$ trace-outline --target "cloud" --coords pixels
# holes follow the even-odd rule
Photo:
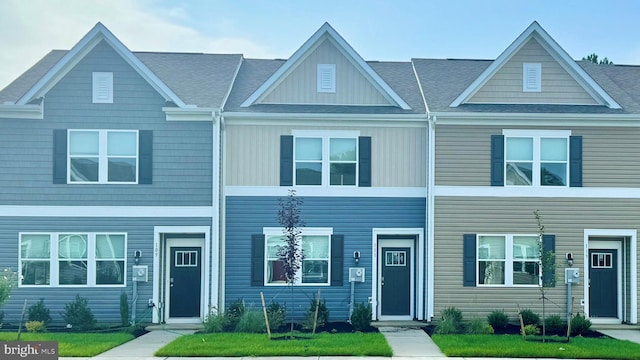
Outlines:
[[[0,54],[0,89],[2,89],[45,55],[52,49],[71,49],[97,22],[101,22],[106,26],[132,51],[202,52],[221,53],[242,53],[249,57],[273,57],[269,49],[248,38],[210,35],[197,30],[189,21],[189,15],[185,9],[179,6],[161,8],[157,4],[141,0],[112,0],[108,1],[90,0],[3,0],[3,10],[0,14],[0,34],[4,34]]]

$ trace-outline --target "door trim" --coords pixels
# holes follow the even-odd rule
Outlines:
[[[583,274],[585,274],[583,285],[584,303],[584,314],[589,317],[590,308],[589,299],[589,282],[587,276],[589,273],[589,249],[608,249],[617,250],[619,259],[617,268],[618,296],[618,305],[617,318],[590,318],[592,322],[598,324],[605,324],[609,323],[618,324],[627,318],[628,322],[633,324],[637,324],[637,230],[617,230],[595,229],[586,229],[584,232],[584,241]],[[630,301],[629,306],[630,310],[629,314],[625,316],[623,309],[624,304],[623,299],[623,268],[628,266],[628,272],[631,278],[626,282],[630,284],[626,294]],[[629,261],[627,264],[623,251],[622,237],[630,240],[629,249]],[[618,241],[606,240],[597,240],[602,237],[615,237],[622,238]]]
[[[388,317],[380,318],[379,293],[380,295],[380,278],[381,266],[379,266],[379,255],[380,243],[383,239],[379,240],[379,236],[400,236],[402,237],[411,236],[415,237],[415,240],[407,240],[412,243],[411,247],[413,254],[412,273],[411,319],[424,320],[425,308],[424,274],[425,262],[424,251],[425,253],[424,232],[424,228],[372,228],[372,251],[371,292],[372,316],[373,320],[393,320]],[[408,316],[403,318],[408,320]],[[394,244],[400,244],[399,242]]]
[[[152,316],[152,322],[157,323],[166,322],[168,315],[168,307],[165,303],[165,297],[164,290],[166,287],[167,271],[163,271],[166,260],[167,247],[165,235],[178,234],[195,234],[202,235],[202,238],[193,239],[184,239],[187,240],[196,240],[201,242],[195,246],[202,246],[202,260],[201,311],[201,319],[193,319],[190,323],[197,323],[203,321],[209,309],[210,299],[210,295],[213,291],[213,299],[217,298],[218,274],[217,268],[212,268],[210,264],[211,247],[210,226],[154,226],[154,233],[153,256],[153,303],[157,306],[153,309]],[[179,244],[189,244],[185,242]]]

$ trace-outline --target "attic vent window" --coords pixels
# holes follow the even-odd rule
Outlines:
[[[523,63],[523,92],[541,92],[541,63]]]
[[[324,93],[336,93],[336,64],[317,64],[317,92]]]
[[[113,72],[93,72],[92,99],[93,103],[113,103]]]

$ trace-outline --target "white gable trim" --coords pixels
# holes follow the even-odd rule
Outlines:
[[[466,102],[475,95],[497,71],[501,69],[503,65],[525,45],[530,38],[535,37],[543,48],[547,50],[558,62],[597,102],[610,108],[618,109],[622,107],[598,85],[566,52],[535,20],[486,70],[450,104],[450,107],[456,107]]]
[[[407,103],[371,68],[349,44],[327,23],[326,23],[307,40],[298,50],[247,99],[240,105],[243,107],[248,107],[266,95],[271,88],[281,82],[282,78],[313,51],[324,39],[325,35],[335,43],[338,48],[365,76],[369,78],[373,85],[380,90],[383,95],[392,103],[403,109],[407,110],[411,109]]]
[[[24,105],[33,99],[43,96],[103,39],[158,92],[168,101],[174,102],[177,106],[182,107],[187,105],[145,65],[120,41],[101,23],[98,23],[54,66],[28,91],[17,101],[16,105]]]

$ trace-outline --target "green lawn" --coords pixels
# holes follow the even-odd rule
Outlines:
[[[20,341],[58,341],[59,345],[59,356],[64,357],[91,357],[131,340],[135,337],[127,333],[53,333],[22,333]],[[0,341],[17,341],[17,332],[0,332]]]
[[[520,335],[441,335],[435,334],[431,337],[445,355],[461,357],[511,357],[534,358],[571,358],[575,359],[588,358],[627,359],[638,359],[640,355],[640,345],[632,342],[605,337],[597,338],[572,337],[569,343],[555,342],[545,342],[524,341]]]
[[[209,356],[213,357],[238,356],[388,356],[392,356],[392,351],[383,335],[379,333],[340,333],[336,334],[322,333],[314,335],[308,334],[296,334],[300,337],[293,340],[269,340],[266,334],[232,333],[216,333],[212,334],[200,334],[186,335],[179,338],[157,351],[154,356]],[[285,336],[282,334],[276,334],[274,338]]]

